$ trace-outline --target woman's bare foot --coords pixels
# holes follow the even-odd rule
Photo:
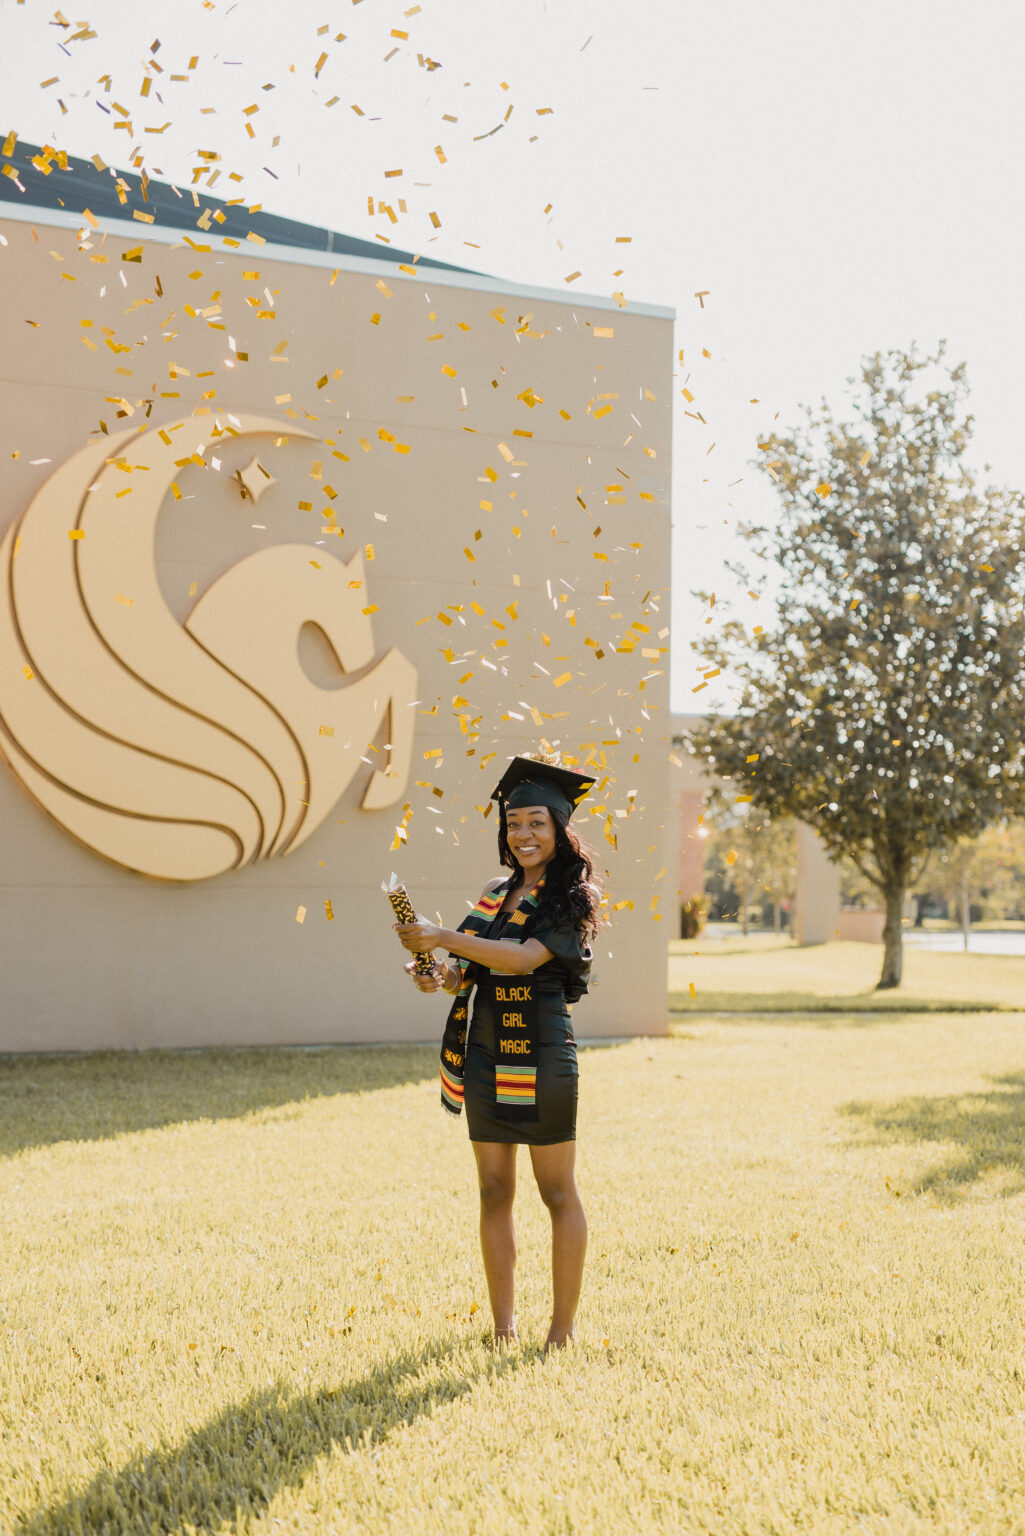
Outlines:
[[[497,1353],[504,1348],[510,1348],[519,1341],[515,1325],[504,1328],[495,1328],[489,1342],[493,1352]]]
[[[575,1340],[575,1334],[573,1329],[557,1329],[553,1327],[549,1331],[543,1350],[546,1355],[555,1350],[564,1348],[567,1343]]]

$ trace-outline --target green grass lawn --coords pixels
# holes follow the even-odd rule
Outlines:
[[[1025,1458],[1025,1138],[1025,1014],[687,1018],[673,1037],[582,1050],[579,1167],[591,1237],[576,1347],[542,1359],[549,1295],[547,1218],[520,1153],[518,1348],[495,1360],[483,1344],[488,1310],[477,1244],[475,1179],[464,1126],[441,1118],[433,1047],[0,1059],[0,1339],[0,1530],[7,1536],[140,1536],[231,1531],[505,1536],[692,1532],[829,1536],[1021,1532]]]
[[[933,952],[905,946],[903,979],[900,988],[884,993],[875,992],[882,961],[881,945],[839,941],[802,948],[769,934],[751,936],[747,942],[738,932],[736,939],[671,942],[668,974],[672,1008],[686,1013],[892,1010],[923,1012],[1025,1009],[1025,957]]]

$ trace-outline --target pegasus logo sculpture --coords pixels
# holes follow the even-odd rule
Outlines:
[[[53,473],[0,545],[0,747],[13,771],[41,806],[70,834],[108,860],[147,876],[183,882],[203,879],[296,849],[323,821],[353,779],[378,730],[386,724],[388,744],[360,802],[365,809],[383,809],[400,797],[409,773],[417,672],[394,647],[375,660],[361,552],[347,563],[301,542],[272,546],[240,560],[207,587],[180,625],[160,592],[153,544],[162,503],[175,476],[175,448],[165,432],[124,433],[81,449]],[[314,685],[299,662],[299,632],[306,623],[317,625],[351,683],[332,689]],[[275,420],[239,417],[229,440],[312,437]],[[115,459],[128,441],[147,471],[125,478]]]

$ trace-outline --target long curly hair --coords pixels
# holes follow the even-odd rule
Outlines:
[[[577,834],[570,825],[568,817],[557,809],[549,808],[555,830],[555,854],[547,869],[542,906],[547,908],[557,923],[570,922],[584,938],[594,939],[600,923],[600,894],[594,868],[596,854]],[[501,865],[522,874],[522,868],[512,852],[507,835],[506,809],[503,801],[500,806],[498,848]]]

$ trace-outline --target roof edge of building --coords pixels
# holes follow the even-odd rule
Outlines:
[[[216,254],[286,262],[351,272],[360,272],[398,282],[417,280],[437,285],[482,291],[642,317],[675,320],[675,308],[629,301],[624,310],[612,297],[579,292],[570,295],[558,290],[532,286],[451,266],[419,267],[415,273],[398,269],[394,259],[361,256],[337,250],[320,250],[303,246],[274,244],[269,238],[258,245],[217,247]],[[181,229],[144,225],[127,220],[97,217],[94,233],[129,239],[135,244],[145,240],[173,247],[189,246],[203,255],[216,250],[207,240],[194,240]],[[16,222],[79,230],[83,227],[82,214],[47,206],[0,201],[0,222],[7,218]]]

